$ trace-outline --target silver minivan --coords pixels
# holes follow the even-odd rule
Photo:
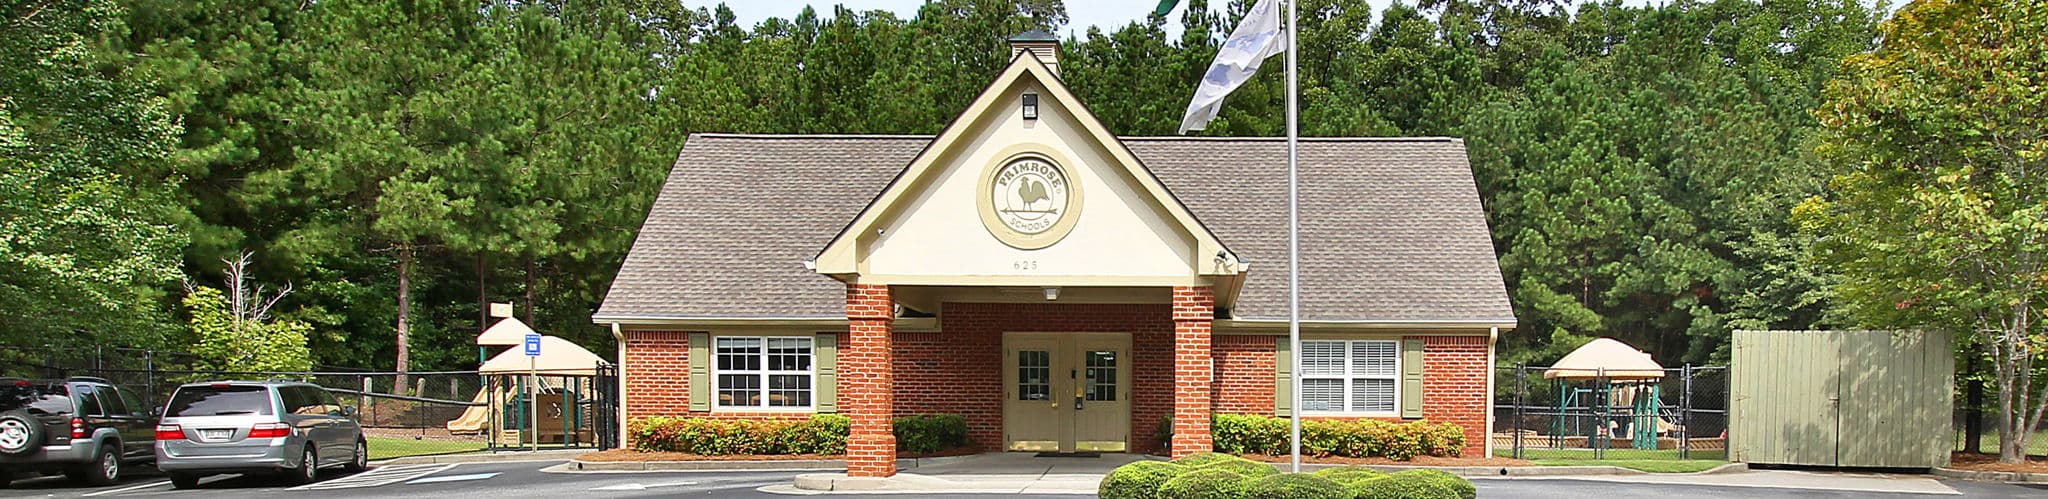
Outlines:
[[[178,488],[191,488],[206,475],[229,473],[276,473],[295,483],[314,483],[321,468],[342,467],[355,472],[367,468],[367,446],[351,407],[339,406],[332,394],[317,385],[291,381],[230,381],[187,384],[179,387],[171,398],[156,429],[155,449],[158,466]]]

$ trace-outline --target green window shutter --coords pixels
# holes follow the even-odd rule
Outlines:
[[[708,333],[697,332],[688,334],[687,340],[689,349],[688,356],[689,369],[688,373],[689,409],[694,412],[707,412],[711,410],[712,392],[712,385],[709,367],[712,354],[711,341]]]
[[[817,333],[814,345],[814,360],[815,374],[814,389],[817,413],[836,413],[836,333]]]
[[[1276,381],[1275,400],[1276,416],[1289,416],[1292,412],[1294,382],[1292,378],[1294,362],[1292,348],[1292,343],[1289,338],[1281,337],[1277,339],[1276,358]]]
[[[1421,418],[1423,413],[1424,340],[1411,338],[1401,341],[1401,357],[1402,379],[1400,394],[1400,410],[1402,418]]]

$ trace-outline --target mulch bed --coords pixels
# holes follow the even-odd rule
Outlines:
[[[1302,462],[1310,464],[1373,465],[1406,466],[1455,467],[1494,467],[1533,466],[1532,462],[1520,459],[1492,457],[1488,458],[1465,458],[1418,456],[1406,461],[1401,461],[1380,457],[1359,458],[1338,456],[1318,457],[1304,454]],[[1255,454],[1240,456],[1248,459],[1271,463],[1290,463],[1290,456],[1272,456]]]
[[[800,454],[786,455],[706,455],[672,452],[643,452],[626,449],[616,449],[579,455],[576,460],[591,462],[646,462],[669,461],[777,461],[800,460],[843,460],[845,455]],[[980,449],[973,447],[963,447],[922,454],[899,453],[899,458],[922,458],[959,456],[979,454]]]
[[[2031,473],[2048,473],[2048,458],[2037,456],[2029,456],[2024,463],[1999,463],[1997,454],[1984,454],[1965,452],[1953,452],[1949,468],[1961,470]]]

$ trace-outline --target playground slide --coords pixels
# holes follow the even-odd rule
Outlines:
[[[480,405],[471,406],[457,418],[446,423],[446,428],[452,432],[477,432],[482,431],[487,422],[490,411],[487,402],[487,391],[480,389],[472,402]]]

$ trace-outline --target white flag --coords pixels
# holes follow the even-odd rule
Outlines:
[[[1179,133],[1204,129],[1219,111],[1224,97],[1250,79],[1258,69],[1264,59],[1285,52],[1286,39],[1281,32],[1281,15],[1276,6],[1277,0],[1259,0],[1246,15],[1224,43],[1202,80],[1185,114]]]

